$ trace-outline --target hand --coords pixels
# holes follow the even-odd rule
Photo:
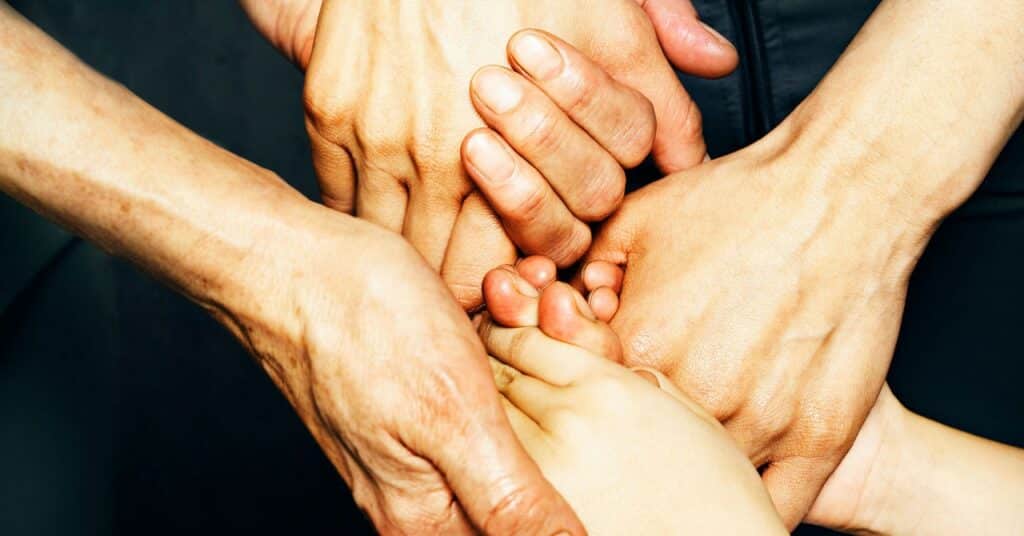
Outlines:
[[[503,413],[482,346],[469,321],[440,280],[415,251],[397,235],[306,201],[307,209],[277,208],[281,222],[250,251],[232,276],[245,291],[232,292],[235,302],[213,311],[245,343],[289,400],[352,490],[355,500],[382,533],[472,533],[475,528],[489,534],[553,534],[561,530],[584,533],[570,509],[519,446]]]
[[[309,131],[325,203],[403,233],[445,279],[466,308],[480,303],[479,283],[488,268],[515,258],[515,250],[499,221],[472,188],[459,162],[458,149],[462,136],[481,124],[464,95],[472,74],[482,64],[505,63],[505,39],[525,26],[547,29],[578,46],[621,83],[639,91],[653,103],[659,126],[654,145],[654,157],[667,171],[688,167],[705,157],[698,113],[662,54],[654,31],[663,36],[671,57],[686,71],[707,75],[724,75],[736,65],[735,49],[698,22],[694,10],[685,2],[650,0],[642,3],[655,22],[653,29],[645,12],[628,0],[604,2],[599,10],[582,0],[553,3],[536,0],[499,0],[457,8],[436,0],[404,0],[392,7],[370,0],[323,3],[309,65],[305,96]],[[273,42],[292,46],[290,54],[302,64],[306,40],[291,21],[306,19],[279,13],[311,12],[307,2],[281,2],[282,9],[250,9],[250,14]],[[551,252],[566,257],[561,247],[579,257],[590,240],[588,234],[548,236]],[[590,190],[602,186],[597,180],[577,188],[581,200],[595,195]],[[554,229],[556,233],[581,228],[570,221]],[[582,223],[590,218],[564,210]],[[582,205],[572,197],[565,203],[569,208]],[[616,191],[602,197],[616,199]]]
[[[899,197],[899,188],[854,166],[815,169],[815,162],[852,162],[811,144],[797,144],[788,128],[781,128],[766,139],[737,153],[666,178],[632,194],[600,232],[587,259],[625,265],[624,279],[602,276],[610,267],[600,263],[585,266],[582,280],[587,288],[621,286],[621,305],[610,324],[623,340],[625,364],[659,368],[725,425],[763,472],[764,481],[787,525],[793,527],[803,517],[826,479],[847,451],[882,386],[899,326],[909,274],[933,225],[914,218],[913,198]]]
[[[502,220],[508,233],[525,253],[547,253],[561,267],[578,259],[590,242],[590,227],[576,217],[595,222],[605,218],[621,203],[626,180],[623,168],[638,165],[650,152],[657,124],[650,102],[639,93],[614,81],[603,70],[559,38],[539,31],[528,30],[513,36],[511,49],[518,50],[522,42],[532,43],[527,48],[547,49],[551,63],[522,68],[518,55],[513,54],[514,72],[496,66],[484,67],[474,76],[471,86],[472,102],[488,126],[469,133],[462,145],[463,164],[481,193]],[[508,104],[508,96],[513,96],[516,104]]]
[[[197,136],[91,69],[0,1],[0,25],[10,38],[0,49],[0,86],[6,90],[0,109],[0,190],[116,255],[131,260],[205,308],[237,336],[280,388],[352,489],[356,500],[383,533],[531,533],[553,534],[560,529],[582,535],[578,520],[520,447],[504,415],[482,346],[468,319],[439,278],[400,236],[307,200],[277,176]]]
[[[614,362],[618,354],[618,339],[605,322],[599,320],[580,294],[566,284],[542,280],[554,273],[548,268],[537,269],[539,258],[531,257],[513,267],[496,268],[485,277],[484,291],[490,317],[480,324],[481,336],[494,359],[491,364],[513,428],[529,453],[577,511],[591,534],[784,534],[783,527],[754,468],[719,423],[677,389],[656,370],[631,371]]]

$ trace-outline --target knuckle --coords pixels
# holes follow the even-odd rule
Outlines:
[[[812,456],[826,456],[836,452],[851,443],[856,432],[851,419],[835,413],[823,413],[813,412],[799,415],[799,429],[797,437],[804,450],[805,455]]]
[[[302,101],[306,114],[315,128],[322,133],[328,133],[352,125],[355,121],[356,100],[354,96],[342,91],[328,91],[324,89],[324,84],[319,84],[311,78],[303,88]]]
[[[503,494],[490,508],[485,515],[481,524],[482,532],[486,534],[523,534],[534,533],[545,524],[547,510],[543,494],[529,488],[518,487]]]
[[[573,208],[573,213],[583,221],[593,222],[605,219],[619,207],[624,197],[626,181],[625,172],[617,162],[609,157],[602,159],[601,164],[590,167],[597,170],[591,179],[584,181]]]
[[[558,150],[562,143],[562,131],[558,115],[550,111],[537,112],[529,121],[522,140],[522,144],[526,153],[533,154],[545,154]]]
[[[753,427],[761,436],[775,439],[784,435],[790,431],[796,416],[796,407],[794,402],[788,403],[772,398],[745,399],[739,414],[745,414],[754,423]]]
[[[703,140],[703,126],[702,115],[696,102],[692,99],[688,98],[684,113],[682,124],[682,129],[681,133],[684,140]]]
[[[549,257],[561,268],[568,267],[584,255],[590,246],[592,238],[589,227],[573,221],[573,225],[565,232],[559,235],[555,235],[554,240],[545,251],[538,251],[532,253],[543,254]]]
[[[458,423],[463,411],[467,409],[459,384],[457,371],[449,370],[450,365],[436,363],[429,372],[424,372],[417,386],[415,395],[420,418],[419,422],[430,422],[437,426],[445,427]]]
[[[536,335],[536,328],[512,328],[511,336],[509,340],[508,351],[508,355],[520,355],[527,354],[530,350],[531,343]]]
[[[483,296],[479,285],[473,285],[449,280],[448,285],[457,302],[464,311],[472,311],[481,306],[483,302]]]
[[[568,95],[563,105],[564,109],[571,117],[584,117],[594,110],[600,87],[609,80],[603,80],[591,70],[576,69],[566,74],[566,82],[569,90]]]
[[[390,167],[399,162],[408,162],[407,141],[402,132],[392,129],[378,126],[370,128],[366,128],[363,121],[356,120],[355,125],[355,131],[358,145],[363,149],[368,166],[381,167],[384,162]]]
[[[542,218],[546,208],[548,199],[543,188],[539,185],[530,185],[529,187],[516,193],[514,199],[510,199],[509,209],[505,215],[505,219],[518,226],[529,225],[535,223]]]
[[[644,97],[637,95],[639,102],[643,102],[644,112],[632,114],[626,121],[625,125],[615,130],[611,144],[621,165],[627,168],[633,168],[641,164],[652,150],[656,134],[656,122],[654,114],[653,105]]]

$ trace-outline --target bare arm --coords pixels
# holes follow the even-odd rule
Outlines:
[[[806,521],[839,530],[861,534],[906,535],[925,534],[1016,534],[1024,530],[1024,497],[1020,492],[1024,487],[1024,450],[993,442],[949,427],[910,412],[900,404],[888,387],[884,388],[849,453],[830,478]]]
[[[1,2],[0,5],[0,190],[121,256],[128,257],[206,308],[241,340],[285,395],[381,532],[467,533],[475,528],[496,533],[583,533],[573,513],[517,443],[505,417],[481,345],[469,321],[438,276],[400,236],[304,199],[275,175],[205,141],[86,66]]]
[[[763,478],[788,526],[795,527],[851,444],[882,387],[896,341],[910,274],[937,224],[976,189],[1024,114],[1024,6],[1017,0],[996,0],[980,5],[959,0],[889,0],[883,3],[814,93],[778,128],[751,147],[663,179],[629,195],[596,237],[586,259],[626,265],[620,308],[610,323],[623,339],[626,363],[658,367],[726,424],[763,472]]]
[[[881,205],[902,208],[902,215],[929,228],[964,201],[975,190],[1024,115],[1024,5],[1015,0],[993,0],[981,8],[976,4],[954,0],[888,0],[881,5],[820,85],[779,130],[788,131],[796,141],[789,151],[807,158],[819,173],[851,163],[859,175],[830,177],[838,188],[849,187],[848,181],[870,182],[868,190],[878,194]]]
[[[881,460],[867,488],[866,504],[876,508],[867,525],[874,532],[896,535],[933,534],[1014,534],[1024,529],[1024,450],[987,440],[905,411],[901,426],[893,427],[894,444],[887,447],[885,460]]]

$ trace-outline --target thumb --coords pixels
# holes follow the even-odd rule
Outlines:
[[[701,22],[695,9],[688,0],[637,0],[648,15],[654,27],[661,45],[667,58],[680,70],[688,74],[708,78],[717,78],[730,74],[738,65],[738,55],[734,46],[724,37],[709,26]]]
[[[322,0],[240,0],[240,5],[256,29],[277,49],[303,71],[307,68],[311,53],[318,17],[322,4]]]
[[[509,238],[497,217],[479,192],[473,192],[464,201],[460,212],[455,222],[451,237],[447,247],[440,274],[459,304],[467,311],[474,310],[483,304],[483,298],[481,285],[486,274],[499,265],[512,264],[516,261],[517,255],[515,246]]]
[[[762,475],[763,482],[768,491],[779,514],[788,529],[792,531],[804,518],[834,468],[834,464],[820,458],[802,458],[794,457],[772,462]]]
[[[643,222],[635,218],[642,217],[641,210],[630,210],[630,205],[625,205],[608,220],[604,223],[596,233],[589,248],[580,266],[585,266],[589,263],[595,261],[602,261],[621,266],[625,266],[639,229]]]
[[[478,529],[485,534],[561,534],[584,535],[586,531],[569,505],[544,477],[538,467],[529,457],[515,436],[498,398],[496,389],[491,382],[490,388],[494,390],[493,403],[487,404],[471,417],[466,415],[468,422],[463,441],[454,441],[449,437],[442,438],[437,450],[442,455],[434,461],[457,498],[463,510]]]

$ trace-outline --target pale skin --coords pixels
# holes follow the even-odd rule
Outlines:
[[[911,412],[901,404],[885,385],[850,451],[828,480],[805,521],[850,533],[889,535],[973,534],[986,535],[1018,534],[1024,529],[1024,497],[1019,491],[1024,488],[1024,450],[995,442],[954,429]]]
[[[654,156],[666,172],[692,167],[705,157],[699,111],[679,83],[668,60],[685,72],[707,77],[724,76],[737,65],[737,53],[730,43],[699,21],[696,12],[687,0],[489,0],[485,2],[342,0],[242,0],[242,4],[258,28],[307,74],[304,99],[314,161],[325,205],[378,224],[407,238],[449,285],[460,304],[469,309],[480,305],[480,281],[490,267],[516,259],[516,249],[551,256],[563,267],[582,257],[592,239],[588,223],[601,220],[618,207],[624,191],[623,165],[634,165],[642,159],[646,134],[630,130],[638,139],[623,154],[605,151],[599,139],[570,145],[576,149],[546,162],[542,171],[554,179],[534,185],[543,191],[530,205],[515,205],[504,211],[492,207],[474,187],[459,159],[459,146],[465,133],[483,125],[465,91],[475,69],[484,64],[514,64],[522,73],[525,58],[537,50],[526,40],[507,45],[507,37],[524,27],[546,29],[579,47],[619,82],[649,100],[659,121],[652,139]],[[536,144],[560,141],[545,132],[549,117],[535,117]],[[563,140],[589,135],[576,127],[564,133]],[[566,70],[562,79],[572,81],[573,70]]]
[[[351,489],[356,501],[383,534],[433,532],[447,534],[495,533],[584,534],[577,517],[516,441],[494,386],[484,350],[470,322],[436,272],[399,235],[309,201],[274,174],[205,141],[82,63],[4,4],[0,3],[0,158],[0,190],[117,255],[129,259],[192,299],[237,336],[284,394]]]
[[[631,371],[618,364],[617,338],[603,319],[615,313],[614,292],[607,286],[601,315],[573,287],[554,281],[555,265],[549,258],[533,257],[490,271],[482,287],[490,315],[477,326],[492,360],[495,380],[519,440],[578,513],[591,534],[649,533],[654,534],[773,534],[785,532],[755,471],[723,427],[658,371],[641,367]],[[848,454],[830,477],[804,521],[848,533],[885,535],[1008,534],[1024,530],[1024,450],[975,437],[912,413],[884,386]],[[607,271],[608,282],[622,276]]]
[[[307,201],[272,173],[208,143],[85,66],[7,7],[0,3],[0,86],[4,95],[0,111],[0,190],[117,255],[130,259],[202,306],[239,338],[283,392],[350,487],[356,501],[382,533],[582,533],[580,522],[515,440],[494,389],[481,344],[449,288],[473,288],[479,302],[479,280],[487,268],[476,264],[462,286],[438,278],[436,258],[427,260],[399,234]],[[700,27],[692,8],[681,17],[663,1],[618,4],[639,31],[589,32],[590,45],[604,50],[627,50],[661,66],[653,71],[625,68],[667,111],[693,108],[682,89],[666,83],[669,71],[646,16],[650,13],[658,29],[690,29],[665,35],[674,59],[705,75],[725,74],[735,63],[735,50]],[[259,29],[301,66],[310,61],[320,2],[245,2]],[[436,31],[491,45],[480,50],[501,50],[505,39],[486,25],[440,20]],[[398,13],[375,9],[379,21],[324,17],[325,35],[368,35]],[[473,219],[464,234],[468,244],[492,236],[505,240],[502,225],[494,217]],[[315,95],[333,96],[338,87],[321,88],[314,81],[333,81],[327,61],[307,85],[308,105],[331,109]],[[424,102],[405,102],[408,116],[424,107],[440,118],[453,95],[440,90]],[[329,170],[337,145],[318,142],[313,128],[316,165]],[[474,20],[486,22],[489,11],[521,6],[510,1],[478,3],[479,13],[463,13]],[[381,191],[394,184],[361,180],[354,204],[365,190]],[[408,213],[428,211],[434,197],[417,196]],[[343,120],[310,113],[310,120],[344,129]],[[324,180],[326,199],[347,186]],[[474,261],[479,251],[464,251],[457,265]],[[462,86],[457,93],[466,110],[472,109]],[[404,237],[424,236],[419,222]],[[381,325],[391,326],[387,337],[373,335]],[[395,103],[359,102],[369,106],[393,108]],[[458,163],[457,142],[446,159]],[[388,208],[365,201],[370,213]],[[364,146],[380,150],[375,137]],[[445,192],[457,184],[437,184]],[[426,0],[418,8],[432,9]]]
[[[361,466],[345,475],[357,490],[357,498],[384,531],[431,524],[443,530],[469,530],[471,523],[498,531],[500,527],[548,529],[548,524],[578,530],[536,476],[538,471],[514,448],[507,450],[508,436],[485,388],[491,381],[473,362],[482,352],[457,315],[449,314],[448,294],[429,274],[429,267],[398,240],[353,220],[331,215],[299,198],[270,173],[208,145],[63,55],[59,48],[17,24],[7,25],[9,14],[5,11],[3,94],[36,99],[21,109],[9,98],[3,108],[4,156],[2,175],[3,190],[117,253],[132,258],[213,311],[244,340],[287,392],[291,388],[295,405],[344,475],[353,460],[340,435],[356,435],[362,453],[376,459],[367,475]],[[956,13],[957,5],[940,4],[939,24],[922,24],[925,48],[944,60],[942,65],[906,55],[913,47],[887,54],[864,54],[894,73],[886,76],[864,70],[871,61],[847,61],[844,65],[860,65],[847,73],[855,83],[833,82],[828,87],[860,88],[860,95],[886,94],[886,106],[858,107],[855,99],[817,100],[819,109],[807,104],[803,118],[808,128],[789,131],[810,134],[863,132],[872,144],[880,127],[898,130],[890,138],[903,142],[924,138],[907,129],[960,124],[972,137],[953,132],[935,137],[939,144],[924,155],[911,149],[905,169],[928,170],[920,175],[945,178],[944,186],[964,185],[949,178],[949,169],[963,170],[960,179],[977,181],[1004,139],[1020,122],[1020,63],[1009,51],[1023,50],[1015,40],[1022,25],[1013,4],[994,3],[984,12]],[[496,468],[489,476],[449,473],[443,477],[427,468],[413,477],[430,491],[428,501],[410,499],[399,492],[408,482],[389,479],[384,473],[392,458],[394,443],[359,434],[353,423],[388,421],[423,400],[413,394],[410,400],[393,401],[394,412],[330,418],[346,405],[331,392],[321,392],[312,401],[302,396],[315,381],[325,382],[335,373],[353,373],[346,381],[363,386],[378,375],[385,384],[394,378],[388,360],[372,362],[381,368],[357,369],[332,366],[346,361],[335,350],[341,346],[358,354],[370,344],[371,355],[406,355],[420,337],[434,337],[437,330],[456,334],[442,341],[448,347],[427,350],[418,369],[438,385],[457,385],[442,403],[474,409],[464,414],[484,431],[466,452],[451,452],[449,462],[464,456],[497,456],[478,465]],[[352,288],[361,289],[359,299],[396,311],[392,321],[410,336],[407,341],[362,341],[333,332],[345,322],[328,320],[336,315],[355,317],[359,308],[350,300]],[[789,439],[771,447],[773,465],[784,466],[786,444],[799,454],[808,452],[795,437],[820,437],[806,431],[825,431],[823,454],[844,449],[854,434],[845,427],[858,419],[812,422],[800,407],[796,417],[783,419],[778,432]],[[925,219],[937,219],[972,188],[942,188],[960,193],[944,200],[915,181],[885,181],[889,159],[876,157],[900,148],[869,144],[872,166],[860,166],[874,182],[907,187],[915,199],[926,198]],[[964,36],[962,27],[944,27],[941,23],[977,17],[981,24],[971,25],[986,36],[982,41],[973,33],[958,43],[963,51],[976,50],[980,46],[993,51],[992,64],[982,64],[940,42],[927,41],[935,34]],[[889,98],[896,92],[869,86],[891,80],[904,80],[907,72],[928,80],[908,83],[924,91],[943,87],[942,103],[951,104],[948,109],[918,95],[906,101]],[[426,468],[424,460],[441,464],[442,439],[414,436],[412,453],[399,451],[399,466]],[[748,417],[728,424],[731,430],[745,434],[745,445],[771,422],[772,412],[755,406],[738,413]],[[337,257],[368,259],[344,274],[358,283],[335,288],[318,270],[338,276]],[[806,144],[790,146],[789,158],[768,159],[803,171],[823,163],[795,158],[800,147],[826,147],[811,136]],[[898,38],[908,30],[893,14],[874,23],[873,43],[890,32]],[[410,314],[402,315],[384,281],[405,280],[415,290],[404,295]],[[30,127],[20,109],[49,110],[46,130]],[[9,52],[7,40],[31,44],[27,48],[47,59],[60,59],[54,64]],[[408,324],[422,306],[441,311],[422,330]],[[125,140],[154,139],[154,128],[169,151],[134,147]],[[859,121],[839,121],[840,129],[812,128],[815,119],[836,119],[836,110]],[[967,71],[983,82],[968,88],[948,83]],[[654,195],[630,210],[633,215],[657,211]],[[625,293],[640,296],[641,276],[628,274]],[[628,343],[626,357],[638,362],[637,355],[658,357]],[[848,167],[853,159],[834,147],[826,152]],[[479,499],[453,508],[451,498],[459,493]],[[913,20],[930,20],[937,15],[927,11],[903,13]],[[99,98],[99,109],[74,95],[76,91]],[[434,359],[462,356],[444,363],[460,370],[445,371]],[[297,289],[296,271],[306,274],[307,290]],[[968,114],[956,104],[965,102],[978,103],[986,109],[972,108]],[[714,403],[713,414],[730,413],[730,405]],[[124,217],[118,212],[126,207],[133,217],[126,233]],[[389,421],[380,427],[395,435],[401,426]],[[625,299],[624,312],[635,305],[641,312],[640,299]],[[860,117],[856,112],[871,107],[880,117]],[[721,173],[750,174],[750,170],[739,165]],[[374,274],[382,266],[394,266],[401,273]],[[758,378],[760,370],[746,370],[739,378]],[[93,154],[102,154],[107,168],[101,170]],[[737,383],[699,377],[710,385]],[[196,244],[204,244],[210,254],[196,255]],[[310,341],[302,338],[309,328],[319,336]],[[801,492],[791,504],[798,506],[808,495]],[[485,486],[497,482],[526,484],[518,486]],[[643,339],[625,329],[628,342]],[[833,169],[822,176],[848,176]],[[75,151],[52,151],[56,147],[76,147]],[[198,181],[197,177],[218,177],[220,181]],[[309,367],[305,359],[330,366]],[[946,158],[965,156],[964,161],[951,163]],[[755,321],[740,331],[764,326]],[[917,123],[902,124],[903,113]],[[832,444],[834,434],[841,439],[839,448]],[[800,399],[784,393],[783,402]],[[463,516],[460,507],[466,507],[470,522]],[[851,131],[848,127],[859,124],[866,128]],[[448,431],[448,423],[441,422],[437,428]],[[984,117],[985,126],[970,122]],[[297,311],[281,318],[279,311]],[[80,125],[96,125],[96,129],[81,129]],[[619,221],[643,221],[635,216]],[[892,208],[898,211],[903,205],[893,202]],[[638,229],[620,224],[630,233]],[[707,189],[707,179],[696,190]],[[771,271],[755,270],[759,277]],[[631,267],[633,274],[647,270]],[[39,95],[39,87],[52,89]],[[451,426],[464,429],[464,421]],[[764,248],[776,246],[769,239]],[[385,484],[375,488],[369,482]]]
[[[736,153],[669,176],[628,196],[595,237],[578,283],[590,291],[621,287],[621,306],[610,323],[622,340],[625,364],[658,368],[725,425],[756,466],[763,468],[763,479],[788,528],[798,524],[852,443],[882,387],[899,328],[909,275],[938,223],[973,192],[1024,115],[1024,6],[1009,0],[987,3],[983,11],[964,1],[884,1],[821,85],[787,120],[764,139]],[[484,115],[493,131],[508,134],[504,117]],[[615,276],[615,265],[625,267],[624,277]]]
[[[560,490],[583,521],[590,534],[786,534],[755,469],[717,421],[683,394],[662,373],[648,369],[641,372],[648,381],[615,362],[617,339],[606,323],[598,319],[578,291],[563,283],[552,282],[554,263],[548,259],[530,258],[517,265],[498,268],[486,275],[483,291],[490,315],[480,322],[479,333],[493,361],[496,382],[515,432],[548,479]]]

